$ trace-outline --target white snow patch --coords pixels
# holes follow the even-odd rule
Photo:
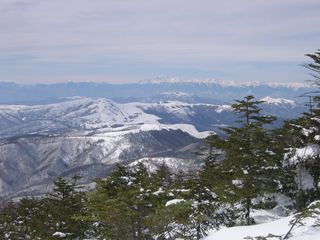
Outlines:
[[[302,128],[302,133],[304,136],[308,136],[314,132],[314,129],[310,129]]]
[[[269,211],[261,209],[257,210],[255,209],[251,211],[251,216],[255,221],[258,224],[264,223],[276,220],[280,218],[278,215],[269,210]]]
[[[171,200],[167,202],[166,202],[165,206],[168,206],[178,204],[185,201],[184,199],[173,199]]]
[[[161,188],[159,188],[158,191],[153,192],[152,194],[158,196],[160,194],[164,193],[164,190]]]
[[[243,184],[242,180],[239,180],[235,179],[237,180],[232,180],[232,184],[238,187],[242,187],[243,185]]]
[[[64,238],[68,235],[67,234],[60,232],[55,232],[55,234],[54,232],[52,236],[55,237]]]
[[[302,161],[312,158],[313,158],[320,154],[320,146],[316,144],[310,144],[305,147],[301,148],[291,149],[291,153],[293,153],[294,153],[293,156],[288,159],[290,153],[289,153],[285,155],[285,159],[286,159],[290,160],[288,161],[292,164],[295,164]]]
[[[177,129],[182,130],[182,131],[187,133],[197,138],[203,139],[207,137],[211,134],[212,134],[212,131],[207,131],[199,132],[193,125],[187,124],[173,124],[171,125],[162,125],[164,126],[168,128],[168,129],[172,129],[177,130]]]

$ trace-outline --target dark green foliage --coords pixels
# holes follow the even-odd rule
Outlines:
[[[172,174],[170,168],[164,163],[162,163],[158,168],[154,174],[153,173],[154,181],[155,179],[157,185],[161,187],[166,187],[170,186],[173,182]]]
[[[222,138],[216,137],[211,140],[210,144],[223,152],[224,158],[220,163],[207,168],[205,174],[208,176],[212,170],[211,176],[215,176],[216,186],[213,186],[214,190],[219,193],[220,197],[225,201],[229,203],[237,203],[241,202],[244,208],[244,217],[247,224],[251,224],[252,220],[250,216],[250,212],[253,205],[252,200],[257,197],[262,196],[265,194],[275,192],[278,186],[277,178],[280,168],[281,161],[274,151],[274,140],[272,136],[262,125],[270,123],[276,118],[269,116],[263,116],[259,107],[260,101],[255,101],[254,96],[248,96],[232,105],[233,109],[240,114],[239,127],[233,127],[222,129],[227,133],[227,138]]]
[[[238,122],[242,123],[244,125],[248,125],[252,124],[256,125],[261,126],[264,124],[269,124],[273,122],[276,118],[273,116],[267,116],[261,115],[261,110],[258,105],[264,102],[255,100],[254,96],[250,95],[248,95],[242,100],[236,100],[236,103],[232,105],[233,110],[237,113],[241,115],[241,118]]]
[[[60,178],[54,182],[54,188],[52,193],[48,194],[47,198],[44,199],[49,211],[50,216],[50,220],[48,224],[53,233],[56,232],[60,232],[64,233],[68,235],[67,239],[75,239],[76,236],[82,238],[85,236],[86,224],[80,218],[76,218],[76,216],[80,216],[86,212],[86,206],[85,208],[86,198],[85,193],[80,191],[76,186],[79,179],[79,177],[75,176],[69,181]]]
[[[313,82],[317,85],[319,86],[320,80],[320,49],[313,54],[306,54],[306,56],[307,56],[313,60],[313,62],[311,63],[303,64],[305,65],[303,66],[312,71],[311,72],[310,75],[314,78]]]
[[[119,166],[108,179],[97,181],[96,191],[89,193],[89,202],[88,207],[91,214],[90,220],[99,223],[97,236],[109,239],[175,239],[179,237],[187,239],[199,239],[204,236],[209,229],[218,228],[222,222],[215,215],[217,210],[218,202],[216,196],[204,185],[200,179],[186,178],[181,174],[173,175],[166,165],[162,165],[153,173],[149,173],[143,165],[141,163],[133,169],[129,169],[123,166]]]
[[[156,191],[157,187],[151,179],[147,169],[140,163],[134,171],[130,170],[123,166],[119,166],[107,180],[98,180],[96,190],[89,194],[89,203],[88,207],[92,214],[91,219],[100,223],[99,235],[107,239],[149,239],[149,234],[147,225],[148,217],[153,213],[156,200],[152,193]]]
[[[86,211],[85,202],[85,193],[77,191],[76,186],[78,178],[76,177],[69,181],[62,179],[55,180],[53,191],[47,197],[39,199],[31,198],[24,198],[16,203],[8,203],[0,212],[0,239],[57,239],[52,235],[56,232],[60,232],[66,234],[65,239],[82,239],[85,235],[88,225],[80,219],[76,218],[77,215],[81,215]]]
[[[301,117],[297,119],[291,120],[285,123],[282,129],[282,135],[280,140],[278,141],[282,143],[282,148],[283,150],[285,175],[292,180],[289,182],[287,178],[282,181],[290,184],[287,190],[296,201],[296,207],[301,210],[313,201],[319,199],[320,195],[319,185],[320,177],[320,162],[319,141],[318,137],[320,136],[320,113],[318,109],[313,109],[310,113],[306,113]],[[312,176],[313,180],[313,188],[303,188],[302,183],[302,173],[307,171]],[[305,154],[302,156],[296,153],[299,151],[302,152],[308,150],[313,149],[314,151],[312,155]]]
[[[310,202],[320,199],[319,180],[320,182],[320,155],[319,157],[320,126],[319,92],[315,90],[314,92],[305,94],[309,100],[309,111],[305,113],[300,117],[286,122],[282,128],[278,133],[278,137],[277,141],[284,157],[283,176],[282,181],[283,191],[295,200],[296,208],[301,212]],[[303,65],[308,69],[311,70],[311,75],[314,79],[311,81],[318,87],[319,85],[320,53],[319,51],[314,54],[307,54],[314,62]],[[311,175],[313,179],[313,187],[308,186],[307,188],[303,186],[302,181],[303,181],[302,176],[303,172]],[[301,154],[301,152],[308,150],[313,149],[313,154]]]
[[[188,197],[191,201],[191,208],[190,223],[189,223],[193,238],[199,239],[207,235],[208,230],[213,229],[219,229],[221,225],[224,225],[225,221],[223,211],[219,212],[221,206],[220,201],[216,193],[211,190],[203,179],[199,176],[195,176],[195,177],[189,180],[189,188]]]

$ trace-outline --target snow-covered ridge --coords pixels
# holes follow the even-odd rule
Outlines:
[[[175,91],[173,92],[164,92],[160,93],[160,95],[174,97],[189,97],[194,95],[188,93]]]
[[[151,106],[163,106],[171,113],[186,116],[193,113],[188,107],[193,105],[177,102],[169,102],[158,104],[128,103],[124,104],[116,103],[110,100],[102,98],[97,99],[87,98],[80,98],[76,97],[64,102],[44,105],[29,106],[5,105],[0,105],[0,119],[10,124],[7,126],[0,127],[0,133],[7,130],[10,125],[15,130],[19,125],[23,125],[25,130],[30,122],[30,129],[39,126],[34,126],[34,121],[41,121],[45,123],[44,127],[48,129],[51,125],[55,128],[61,125],[61,124],[71,126],[78,129],[87,130],[92,130],[101,128],[105,129],[116,130],[123,131],[130,125],[133,131],[150,131],[157,130],[159,131],[164,129],[169,130],[180,130],[186,132],[195,137],[199,138],[203,138],[207,136],[209,132],[198,132],[194,126],[189,124],[162,124],[159,122],[160,118],[153,114],[146,113],[145,109]]]
[[[311,87],[309,83],[301,82],[280,82],[274,83],[276,82],[271,82],[267,83],[258,81],[245,81],[223,80],[219,80],[212,78],[204,78],[206,79],[191,78],[193,79],[174,77],[157,77],[155,78],[142,80],[138,82],[141,84],[159,84],[163,83],[180,84],[186,83],[193,84],[214,84],[219,85],[223,87],[256,87],[260,86],[279,87],[289,88],[293,89],[306,88]]]
[[[218,126],[233,124],[236,117],[233,113],[231,105],[225,104],[195,103],[189,103],[173,100],[168,100],[151,103],[136,102],[124,103],[118,103],[108,99],[102,98],[95,98],[77,97],[68,99],[66,101],[52,104],[28,106],[20,105],[0,105],[0,137],[34,133],[63,132],[78,131],[94,131],[98,129],[114,129],[122,127],[134,126],[134,129],[139,129],[144,132],[147,129],[179,129],[190,134],[198,138],[202,138],[207,136],[209,131],[216,131]],[[270,104],[267,111],[272,115],[276,112],[277,116],[287,117],[295,114],[298,110],[300,111],[299,105],[290,100],[266,97],[261,99]],[[177,95],[185,95],[178,91]]]
[[[292,100],[281,98],[273,98],[269,96],[267,96],[265,97],[260,99],[260,101],[263,101],[268,104],[280,105],[284,104],[291,105],[295,105],[295,102]]]
[[[151,157],[155,159],[159,156],[164,157],[166,162],[170,162],[172,166],[177,166],[179,170],[186,165],[190,168],[195,165],[196,157],[188,160],[194,148],[202,142],[199,138],[206,137],[208,132],[198,130],[193,126],[193,122],[183,122],[188,124],[176,124],[176,122],[160,122],[160,117],[154,113],[149,113],[142,108],[143,103],[119,103],[103,98],[77,98],[53,104],[29,106],[16,106],[6,105],[0,106],[0,160],[1,170],[9,174],[0,174],[0,196],[15,193],[24,194],[23,191],[30,192],[43,193],[47,187],[46,183],[60,174],[73,175],[84,175],[84,181],[89,181],[101,175],[108,173],[114,164],[121,162],[128,163],[147,157]],[[179,160],[175,160],[176,155],[179,155]],[[15,180],[10,182],[10,178]]]
[[[132,103],[139,107],[143,109],[146,109],[152,107],[161,107],[167,109],[169,113],[170,112],[174,113],[175,112],[180,112],[180,113],[185,115],[192,114],[191,110],[190,112],[190,107],[197,106],[204,106],[213,108],[216,112],[220,113],[224,111],[231,111],[232,109],[231,105],[225,104],[220,104],[200,103],[187,103],[179,101],[164,101],[166,102],[150,103]]]
[[[158,77],[154,78],[141,80],[138,82],[141,84],[151,84],[170,83],[206,83],[208,84],[212,83],[216,83],[216,80],[214,79],[195,79],[197,78],[189,79],[184,79],[177,77]]]

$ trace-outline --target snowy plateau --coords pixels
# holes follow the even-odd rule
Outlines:
[[[198,168],[201,164],[201,158],[194,153],[204,142],[205,137],[214,132],[220,134],[219,129],[224,126],[234,124],[236,117],[229,104],[192,103],[185,101],[191,94],[177,92],[166,92],[151,101],[120,103],[103,98],[74,97],[61,99],[56,103],[37,105],[0,105],[0,197],[18,197],[28,195],[41,195],[49,190],[54,179],[58,177],[67,177],[75,175],[81,175],[83,184],[92,182],[95,178],[108,176],[117,163],[132,164],[142,162],[151,169],[164,162],[168,164],[174,171],[182,170],[186,171]],[[304,106],[289,100],[265,97],[264,113],[278,115],[278,125],[285,119],[298,116],[304,110]]]

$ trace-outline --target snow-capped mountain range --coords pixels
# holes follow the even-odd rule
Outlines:
[[[37,105],[0,105],[0,196],[8,195],[13,196],[44,194],[55,178],[77,175],[82,175],[84,184],[90,182],[95,178],[107,176],[117,163],[133,164],[139,161],[147,163],[154,168],[157,164],[167,161],[170,166],[182,169],[191,169],[200,165],[200,159],[193,153],[203,142],[203,138],[213,131],[219,132],[219,127],[234,124],[236,117],[228,104],[192,103],[178,101],[181,97],[186,100],[190,94],[178,92],[170,93],[159,94],[165,98],[160,101],[119,103],[103,98],[74,97],[61,100],[57,103]],[[265,101],[264,108],[268,114],[278,113],[280,122],[286,118],[294,117],[304,110],[304,107],[292,101],[267,97]]]
[[[139,81],[140,84],[161,84],[168,83],[181,84],[185,83],[194,84],[209,84],[207,85],[214,84],[219,85],[225,87],[255,87],[263,85],[273,87],[285,87],[294,89],[305,88],[311,87],[309,83],[305,82],[291,82],[287,83],[275,82],[270,82],[266,83],[258,81],[248,81],[248,82],[229,80],[219,80],[212,78],[200,79],[196,78],[192,78],[188,79],[189,78],[171,77],[157,77],[155,78],[147,79]]]
[[[218,81],[210,79],[194,79],[164,78],[157,78],[136,83],[116,84],[87,82],[78,83],[70,82],[66,83],[26,85],[7,82],[0,82],[0,104],[42,104],[55,102],[59,101],[63,98],[77,96],[82,96],[98,98],[101,97],[115,100],[118,102],[127,102],[140,101],[148,102],[156,96],[163,99],[166,98],[167,93],[178,92],[188,94],[188,96],[176,96],[176,98],[185,99],[184,102],[195,103],[203,102],[208,103],[226,103],[231,102],[235,99],[239,99],[250,94],[258,98],[269,96],[273,98],[284,98],[303,102],[304,98],[296,98],[307,92],[315,91],[313,87],[304,83],[272,83],[250,82],[246,83],[233,81]]]

